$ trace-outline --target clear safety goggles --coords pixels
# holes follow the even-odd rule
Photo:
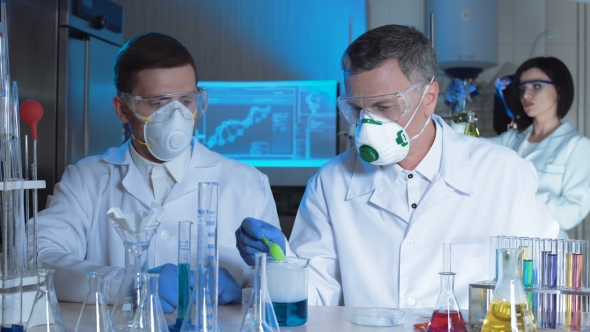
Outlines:
[[[516,88],[519,93],[520,98],[523,98],[526,93],[528,92],[533,96],[544,90],[546,90],[548,86],[555,86],[555,82],[544,80],[532,80],[519,83]]]
[[[182,116],[187,119],[192,119],[203,116],[208,106],[208,95],[206,91],[198,87],[198,91],[183,93],[159,95],[145,97],[132,95],[127,93],[121,93],[121,96],[135,115],[140,119],[150,122],[150,123],[167,121],[174,114],[175,108],[162,108],[172,102],[177,101],[186,107],[190,112],[181,112]]]
[[[342,116],[351,124],[358,124],[360,121],[360,114],[363,109],[368,112],[384,118],[396,121],[406,115],[420,96],[420,91],[424,85],[424,81],[412,85],[407,89],[397,92],[384,95],[370,96],[352,97],[340,96],[337,101],[339,110]]]

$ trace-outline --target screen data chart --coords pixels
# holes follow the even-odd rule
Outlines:
[[[208,92],[208,110],[197,122],[195,134],[201,144],[212,150],[230,158],[236,159],[259,168],[318,168],[337,153],[337,117],[336,100],[338,92],[337,81],[273,81],[271,82],[200,82],[199,86]]]

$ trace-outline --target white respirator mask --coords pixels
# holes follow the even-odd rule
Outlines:
[[[360,114],[360,122],[357,126],[355,136],[355,144],[360,157],[366,162],[376,165],[387,165],[397,163],[405,159],[409,151],[410,145],[410,141],[415,139],[421,135],[430,121],[430,117],[425,123],[421,131],[410,139],[407,133],[406,129],[412,121],[428,89],[434,78],[434,77],[425,88],[420,100],[407,124],[403,127],[394,121],[382,117],[371,113],[363,109]]]
[[[156,158],[163,161],[168,161],[173,159],[178,156],[190,146],[193,134],[195,117],[193,113],[183,104],[176,100],[165,105],[152,114],[148,118],[153,120],[153,122],[144,122],[144,138],[146,142],[137,141],[146,146],[150,153]],[[161,123],[159,118],[164,118],[170,117]],[[166,114],[172,111],[172,115]]]

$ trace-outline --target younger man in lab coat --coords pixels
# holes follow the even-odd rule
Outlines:
[[[193,243],[196,243],[197,201],[197,186],[199,182],[216,182],[220,184],[219,205],[226,208],[218,210],[219,230],[218,248],[220,259],[219,284],[219,304],[241,302],[241,287],[246,285],[251,270],[241,259],[235,246],[233,232],[245,217],[254,217],[266,220],[279,228],[277,212],[266,176],[249,166],[223,157],[199,144],[193,136],[196,120],[206,110],[207,94],[197,87],[197,72],[195,62],[186,48],[172,37],[157,33],[147,33],[129,40],[118,53],[114,66],[114,79],[118,94],[112,99],[115,112],[121,121],[130,125],[133,138],[119,147],[109,149],[104,155],[88,157],[67,168],[60,183],[55,186],[54,195],[49,197],[47,208],[39,213],[38,234],[39,259],[44,267],[55,269],[55,288],[59,299],[66,301],[83,301],[87,291],[86,271],[103,272],[107,301],[112,304],[115,300],[122,279],[125,263],[125,251],[123,243],[106,214],[110,207],[119,207],[125,214],[148,210],[153,201],[161,205],[167,210],[159,219],[160,225],[151,242],[148,253],[148,267],[160,266],[160,294],[165,312],[172,312],[177,304],[177,266],[178,220],[193,220]]]
[[[363,307],[394,307],[411,308],[430,307],[435,304],[439,290],[439,276],[442,266],[442,243],[452,243],[452,271],[456,272],[455,291],[460,307],[467,308],[468,284],[488,279],[488,237],[494,235],[508,235],[538,237],[556,237],[559,227],[543,204],[536,199],[537,179],[534,167],[511,151],[479,139],[457,134],[438,116],[433,115],[439,91],[438,83],[433,79],[437,69],[435,53],[429,41],[422,33],[409,26],[386,25],[366,32],[350,45],[342,58],[346,95],[339,98],[339,110],[350,123],[357,124],[355,140],[356,147],[332,159],[309,181],[295,221],[289,244],[296,256],[310,258],[309,303],[320,305],[345,305]],[[249,262],[262,236],[280,239],[280,232],[258,220],[246,219],[236,233],[237,245],[243,258]]]

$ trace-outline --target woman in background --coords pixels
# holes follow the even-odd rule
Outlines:
[[[497,137],[491,138],[490,140],[513,149],[522,157],[532,162],[536,168],[539,179],[537,197],[546,204],[553,217],[557,220],[561,227],[559,238],[568,238],[566,230],[573,228],[585,218],[590,210],[590,144],[590,140],[576,131],[572,125],[563,119],[571,107],[574,96],[574,86],[572,77],[566,65],[555,57],[538,57],[527,60],[517,69],[513,85],[519,90],[520,104],[515,106],[520,108],[532,120],[532,124],[525,128],[511,129]]]

